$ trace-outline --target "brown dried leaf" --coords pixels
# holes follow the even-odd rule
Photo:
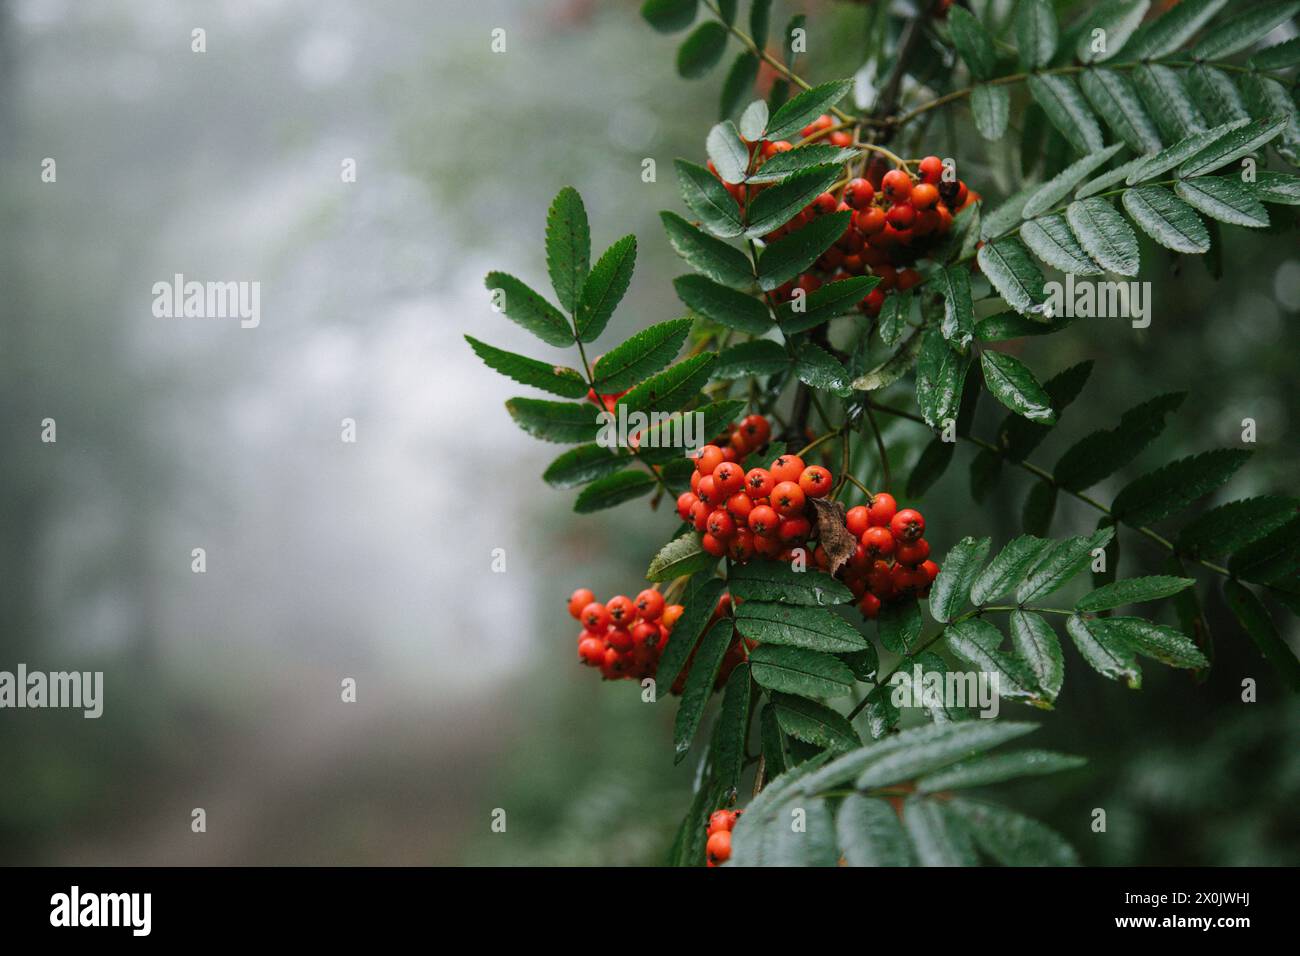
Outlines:
[[[846,513],[842,503],[821,498],[810,498],[816,514],[817,537],[828,557],[830,574],[835,575],[844,564],[848,562],[854,553],[858,542],[846,527]]]

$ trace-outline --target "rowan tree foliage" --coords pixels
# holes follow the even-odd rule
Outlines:
[[[627,235],[593,261],[587,213],[576,190],[562,190],[547,216],[546,256],[555,302],[501,271],[486,277],[497,308],[550,346],[576,349],[572,367],[509,353],[470,337],[471,347],[494,370],[558,398],[511,398],[506,409],[527,433],[568,447],[541,476],[551,487],[575,490],[578,513],[649,499],[662,517],[666,545],[648,560],[649,595],[586,615],[588,664],[623,660],[604,638],[640,616],[648,651],[635,675],[654,681],[661,700],[680,690],[673,745],[677,761],[695,754],[696,786],[672,851],[673,864],[1071,864],[1070,844],[1042,824],[966,791],[1026,775],[1071,771],[1080,758],[1012,744],[1036,728],[1024,715],[1049,715],[1066,679],[1066,647],[1078,652],[1071,680],[1115,679],[1136,690],[1149,663],[1206,673],[1215,658],[1201,603],[1208,588],[1220,588],[1241,629],[1218,640],[1250,640],[1291,689],[1300,690],[1300,665],[1279,635],[1275,615],[1300,612],[1300,510],[1283,492],[1205,507],[1250,460],[1246,447],[1209,448],[1136,477],[1106,501],[1092,490],[1154,444],[1185,394],[1152,394],[1113,421],[1090,421],[1076,399],[1106,374],[1087,361],[1046,377],[1013,354],[1015,339],[1052,335],[1078,320],[1049,296],[1050,281],[1119,282],[1141,277],[1152,257],[1213,255],[1221,228],[1272,229],[1291,239],[1300,190],[1296,81],[1300,39],[1269,40],[1300,11],[1300,2],[1011,2],[863,4],[867,65],[854,77],[819,79],[802,15],[778,32],[772,1],[646,0],[642,16],[660,33],[682,33],[675,68],[685,78],[705,78],[725,63],[718,123],[702,135],[700,154],[675,162],[683,206],[661,213],[667,240],[691,271],[673,280],[686,312],[591,356],[631,278],[638,240]],[[1021,522],[1000,540],[965,538],[937,560],[938,577],[915,576],[925,554],[895,560],[878,589],[864,567],[911,541],[906,527],[864,559],[857,539],[874,501],[920,502],[963,444],[971,446],[969,492],[976,503],[1024,472],[1031,480]],[[797,460],[830,476],[827,487],[783,497],[756,478],[736,507],[713,487],[733,480],[661,441],[689,416],[724,445],[734,423],[762,419],[726,453],[740,475]],[[1024,188],[997,198],[962,180],[962,156],[930,156],[929,125],[948,111],[966,110],[982,136],[1018,156]],[[958,670],[996,676],[1004,707],[998,719],[930,699],[920,722],[903,730],[890,692],[902,682]],[[891,474],[881,419],[906,419],[934,436],[907,476]],[[1095,533],[1054,538],[1053,513],[1063,495],[1097,511]],[[1119,577],[1120,548],[1135,538],[1154,544],[1164,560]],[[652,423],[618,446],[598,439],[603,426],[641,412]],[[996,433],[976,434],[974,408],[983,400],[1006,409]],[[1054,428],[1078,437],[1054,463],[1034,454]],[[761,505],[777,508],[781,535],[748,517]]]

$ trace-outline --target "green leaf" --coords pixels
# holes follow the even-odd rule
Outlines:
[[[1148,184],[1123,193],[1122,199],[1125,209],[1139,227],[1158,243],[1176,252],[1191,253],[1204,253],[1210,249],[1210,239],[1204,225],[1189,205],[1177,199],[1167,188]]]
[[[1037,186],[1029,186],[1022,189],[1007,199],[992,212],[984,216],[980,224],[980,238],[987,240],[992,239],[1014,229],[1023,219],[1023,207],[1037,190]]]
[[[1130,172],[1126,180],[1128,185],[1134,185],[1157,177],[1181,165],[1218,141],[1244,126],[1243,122],[1230,122],[1188,136],[1152,156],[1146,158]]]
[[[961,762],[1037,729],[1037,725],[1025,722],[1005,721],[991,722],[973,721],[961,723],[930,726],[907,731],[885,744],[868,745],[859,752],[869,759],[853,785],[859,790],[879,788],[901,783]],[[906,737],[907,746],[901,746]]]
[[[1257,70],[1268,71],[1284,69],[1300,63],[1300,37],[1293,37],[1288,40],[1263,49],[1250,58],[1249,64]]]
[[[598,410],[594,404],[586,402],[573,403],[524,398],[514,398],[506,402],[507,411],[523,431],[545,441],[575,444],[594,440],[599,430]]]
[[[683,606],[683,611],[661,655],[656,677],[659,686],[668,689],[673,686],[709,622],[726,583],[713,576],[711,569],[690,578],[680,601]],[[686,537],[697,537],[692,534]]]
[[[750,13],[750,34],[756,46],[761,49],[766,46],[769,29],[772,0],[753,0]]]
[[[674,727],[675,762],[680,762],[688,752],[700,723],[704,708],[712,691],[719,670],[733,637],[733,628],[730,620],[724,619],[714,624],[708,631],[697,649],[683,689],[681,703],[677,712]]]
[[[1187,396],[1181,392],[1161,395],[1124,412],[1116,428],[1091,433],[1067,450],[1058,461],[1054,470],[1054,478],[1069,491],[1081,491],[1112,474],[1131,461],[1164,431],[1166,416],[1176,410]]]
[[[929,442],[922,451],[921,456],[911,470],[908,476],[906,491],[908,498],[921,498],[929,488],[943,475],[951,461],[955,450],[955,442],[946,442],[937,437]]]
[[[1220,449],[1181,459],[1138,478],[1121,490],[1114,500],[1112,512],[1116,518],[1132,525],[1146,525],[1160,520],[1185,508],[1198,499],[1216,490],[1230,479],[1251,455],[1249,451],[1238,449]]]
[[[1113,187],[1125,182],[1129,174],[1145,163],[1148,157],[1144,155],[1130,160],[1090,180],[1078,188],[1075,193],[1075,199],[1083,199],[1101,193],[1110,191]]]
[[[744,230],[739,206],[717,177],[704,167],[679,159],[675,161],[681,193],[686,204],[708,230],[715,235],[724,238],[739,236]]]
[[[1229,567],[1235,576],[1258,584],[1274,584],[1291,580],[1291,590],[1295,591],[1296,575],[1300,568],[1300,519],[1293,519],[1245,546],[1233,555]]]
[[[698,0],[645,0],[641,8],[641,15],[659,32],[670,33],[684,29],[694,21],[697,14]]]
[[[593,443],[578,446],[564,452],[549,465],[542,476],[544,481],[553,487],[560,488],[576,487],[619,470],[626,464],[628,458],[616,454],[599,444]]]
[[[846,398],[851,392],[848,375],[842,364],[828,352],[813,342],[806,342],[799,350],[793,368],[794,373],[799,380],[818,390],[828,391]]]
[[[978,865],[978,857],[968,832],[961,820],[936,801],[912,797],[905,801],[903,814],[904,826],[914,847],[920,865],[930,867],[965,867]]]
[[[1248,154],[1257,152],[1283,132],[1286,128],[1289,120],[1288,115],[1275,118],[1260,120],[1234,128],[1195,154],[1180,165],[1176,174],[1182,178],[1191,178],[1203,175],[1223,167]]]
[[[761,751],[764,758],[767,779],[771,781],[786,772],[787,762],[784,751],[784,738],[776,722],[774,710],[769,704],[764,706],[760,714],[760,739]]]
[[[764,137],[769,117],[769,109],[767,103],[761,98],[750,103],[741,115],[739,123],[739,133],[746,141],[755,142]]]
[[[1046,554],[1016,591],[1016,603],[1022,605],[1042,599],[1057,590],[1089,564],[1094,550],[1105,546],[1110,540],[1114,532],[1113,526],[1095,532],[1090,536],[1075,536],[1056,543]]]
[[[1195,583],[1194,579],[1179,577],[1157,575],[1117,581],[1098,588],[1079,600],[1074,609],[1080,612],[1096,612],[1172,596]]]
[[[789,736],[826,750],[844,751],[859,747],[861,742],[849,721],[842,715],[826,706],[804,698],[773,692],[771,699],[778,723],[782,731]]]
[[[1162,57],[1180,48],[1226,5],[1227,0],[1184,0],[1175,7],[1151,22],[1134,41],[1128,52],[1133,58],[1152,59]]]
[[[556,197],[548,212],[546,228],[546,253],[548,272],[558,300],[563,308],[572,313],[576,311],[582,290],[590,268],[590,233],[586,211],[580,196],[573,187],[564,187]]]
[[[789,368],[791,360],[785,349],[770,339],[757,339],[726,348],[719,353],[718,361],[713,371],[714,378],[729,379],[775,374]]]
[[[916,329],[890,358],[858,378],[851,383],[853,389],[863,391],[873,391],[886,387],[899,379],[912,367],[916,360],[926,336],[921,329]],[[942,341],[941,334],[938,339]],[[962,376],[964,381],[964,370]]]
[[[854,312],[860,300],[880,282],[879,277],[873,275],[849,277],[826,283],[801,300],[802,311],[796,311],[795,298],[777,307],[777,320],[783,332],[787,336],[810,330],[838,316]]]
[[[732,672],[724,689],[723,698],[715,728],[713,750],[715,761],[715,773],[718,783],[727,791],[733,791],[738,788],[746,754],[745,749],[750,720],[750,666],[741,663]]]
[[[795,173],[810,169],[827,165],[843,164],[859,154],[855,150],[836,147],[820,143],[811,143],[775,155],[763,162],[759,169],[750,175],[747,181],[752,184],[764,184],[780,181]]]
[[[1031,420],[1050,425],[1055,423],[1056,417],[1050,398],[1027,367],[1017,359],[1007,354],[986,349],[981,352],[981,364],[986,385],[995,398],[1010,410]]]
[[[1069,317],[1057,316],[1051,324],[1025,318],[1017,313],[1008,311],[989,316],[976,322],[975,337],[982,342],[1000,342],[1030,336],[1046,335],[1061,331],[1073,321]]]
[[[953,43],[959,55],[969,68],[975,80],[987,80],[994,76],[997,69],[996,54],[992,39],[985,28],[969,10],[955,6],[948,11],[947,20]]]
[[[772,319],[762,301],[698,275],[686,275],[676,278],[673,284],[679,298],[692,311],[720,325],[752,335],[762,335],[773,327]]]
[[[635,236],[628,235],[615,242],[602,255],[588,276],[583,287],[577,317],[577,327],[582,342],[592,342],[603,332],[616,307],[626,293],[634,270],[637,248]]]
[[[961,799],[954,799],[949,803],[950,811],[959,815],[982,851],[1002,865],[1023,867],[1038,866],[1079,866],[1079,860],[1076,852],[1060,835],[1042,823],[1003,807]]]
[[[685,341],[692,323],[690,319],[678,319],[654,325],[638,333],[614,348],[597,360],[593,371],[596,390],[601,393],[617,392],[631,387],[649,375],[661,370],[671,362]]]
[[[907,329],[912,315],[915,298],[910,291],[896,292],[886,297],[878,318],[878,328],[882,343],[888,347],[893,347]]]
[[[935,278],[937,289],[943,298],[944,314],[941,329],[944,338],[959,350],[966,351],[974,335],[974,321],[973,300],[967,268],[963,266],[951,266],[937,271]]]
[[[628,469],[598,479],[585,487],[579,494],[575,502],[574,511],[578,513],[590,513],[612,507],[645,494],[657,485],[654,477],[642,469]]]
[[[1136,89],[1126,75],[1114,70],[1098,68],[1085,71],[1079,77],[1080,86],[1089,103],[1104,122],[1129,148],[1140,153],[1152,153],[1162,148],[1162,142],[1156,125],[1147,114]]]
[[[1042,302],[1044,281],[1042,274],[1021,242],[1011,236],[985,243],[979,250],[977,260],[981,270],[1001,297],[1014,309],[1022,314],[1031,314],[1034,310],[1034,306]]]
[[[752,93],[759,69],[759,60],[752,52],[745,50],[737,54],[726,76],[720,96],[719,111],[720,118],[726,119],[732,116],[744,98]]]
[[[970,590],[970,601],[977,606],[989,604],[1009,593],[1023,581],[1030,570],[1054,544],[1050,541],[1030,535],[1024,535],[1011,540],[972,582]]]
[[[1012,646],[1016,655],[1028,664],[1045,696],[1048,701],[1055,701],[1062,687],[1064,675],[1064,665],[1061,647],[1054,630],[1042,616],[1032,612],[1017,610],[1010,614],[1009,621]]]
[[[1180,73],[1165,65],[1141,63],[1129,75],[1139,96],[1165,141],[1176,142],[1206,130],[1207,122],[1185,88]]]
[[[704,76],[717,64],[726,48],[728,32],[725,26],[715,21],[706,21],[695,28],[682,43],[677,51],[676,66],[679,76],[688,79],[695,79]]]
[[[727,119],[714,125],[706,137],[706,151],[723,182],[737,184],[744,182],[749,162],[749,151],[741,139],[736,126]]]
[[[698,272],[715,281],[733,288],[744,290],[749,288],[753,281],[752,267],[747,257],[740,250],[706,234],[675,213],[665,211],[660,214],[670,242],[676,252]]]
[[[1000,697],[1008,699],[1021,699],[1044,706],[1048,705],[1047,699],[1037,685],[1034,673],[1025,662],[997,649],[1003,637],[992,624],[980,618],[969,618],[948,626],[944,633],[944,640],[949,650],[961,660],[984,673],[998,675],[997,692]]]
[[[923,625],[919,604],[916,600],[904,600],[889,603],[881,609],[876,619],[878,637],[883,647],[892,653],[902,655],[912,653],[919,644]]]
[[[1085,618],[1089,631],[1096,637],[1102,637],[1104,643],[1114,645],[1122,643],[1143,655],[1174,667],[1197,668],[1208,666],[1208,661],[1192,641],[1176,629],[1135,617],[1100,617],[1091,619]]]
[[[1094,197],[1072,202],[1066,210],[1067,221],[1084,251],[1105,270],[1127,276],[1137,276],[1140,258],[1137,238],[1133,230],[1105,199]]]
[[[1300,2],[1269,3],[1251,9],[1216,26],[1214,30],[1206,35],[1192,52],[1197,60],[1220,60],[1247,48],[1263,38],[1279,25],[1293,18],[1300,9]]]
[[[1185,78],[1188,89],[1209,123],[1216,125],[1239,120],[1247,121],[1250,117],[1241,94],[1227,73],[1220,69],[1199,62],[1185,73]]]
[[[896,867],[913,865],[914,859],[910,844],[893,807],[886,801],[854,793],[845,798],[841,803],[836,816],[836,827],[839,846],[847,865],[853,867]]]
[[[1023,777],[1044,775],[1078,768],[1086,764],[1085,758],[1050,751],[1030,749],[966,760],[930,774],[917,781],[917,792],[928,793],[985,786]]]
[[[1058,213],[1027,222],[1022,225],[1019,234],[1021,239],[1037,257],[1048,265],[1061,271],[1078,275],[1098,275],[1104,271],[1092,260],[1076,239],[1064,215]]]
[[[941,428],[945,420],[956,418],[967,372],[971,361],[971,354],[961,355],[943,337],[940,330],[931,328],[925,331],[917,366],[916,393],[923,417],[931,428]],[[856,382],[855,387],[862,387]]]
[[[1263,202],[1287,205],[1300,205],[1300,176],[1261,170],[1256,173],[1256,182],[1248,187],[1253,195]]]
[[[574,369],[553,365],[493,347],[465,334],[467,341],[478,356],[491,368],[522,384],[531,385],[562,397],[579,398],[586,396],[588,386],[581,374]]]
[[[973,87],[970,96],[970,103],[977,130],[984,139],[991,141],[1000,140],[1007,129],[1010,111],[1010,97],[1006,87],[1001,85],[980,84]]]
[[[746,601],[737,608],[735,614],[737,628],[745,637],[763,644],[775,644],[833,653],[861,650],[868,642],[854,626],[828,609],[819,607],[804,607],[758,601]]]
[[[765,138],[772,141],[793,139],[800,130],[810,122],[835,107],[852,86],[852,78],[837,80],[819,85],[801,93],[789,100],[771,116]]]
[[[1124,679],[1128,687],[1135,690],[1141,688],[1141,672],[1133,649],[1119,633],[1100,626],[1111,619],[1105,618],[1086,618],[1079,615],[1071,615],[1067,620],[1067,630],[1086,663],[1101,675],[1113,680]]]
[[[1218,221],[1234,225],[1259,228],[1269,226],[1268,210],[1242,185],[1231,178],[1204,177],[1193,181],[1182,181],[1176,184],[1175,191],[1177,196],[1204,214]]]
[[[1026,72],[1042,67],[1049,66],[1057,48],[1059,28],[1052,4],[1046,0],[1022,0],[1017,9],[1015,18],[1017,46],[1020,64]]]
[[[632,389],[619,400],[618,405],[626,407],[628,415],[634,412],[671,412],[682,408],[690,401],[710,378],[716,355],[712,353],[702,353],[685,359],[648,379]]]
[[[812,167],[794,174],[758,194],[749,207],[749,224],[746,234],[752,238],[759,238],[784,225],[805,209],[817,196],[828,189],[841,175],[842,167],[835,165]]]
[[[768,690],[814,698],[831,698],[847,695],[853,690],[854,675],[847,665],[831,655],[803,649],[773,645],[759,645],[750,653],[750,662],[754,679],[760,686]]]
[[[1294,692],[1300,692],[1300,663],[1278,632],[1266,609],[1253,592],[1236,581],[1229,580],[1224,583],[1224,595],[1230,609],[1263,656],[1282,677],[1289,688]]]
[[[674,578],[713,568],[717,564],[717,559],[705,552],[701,546],[698,534],[692,531],[684,534],[665,545],[652,560],[647,571],[646,578],[651,583],[668,581]]]
[[[826,606],[850,602],[853,596],[848,587],[831,576],[815,570],[797,571],[784,561],[755,561],[733,566],[728,577],[733,597],[746,601],[752,600],[774,602],[804,606]]]
[[[1031,95],[1043,110],[1048,119],[1079,154],[1100,151],[1105,144],[1100,129],[1086,101],[1070,78],[1060,75],[1051,74],[1047,75],[1030,75],[1027,81]]]
[[[1240,81],[1244,99],[1250,114],[1257,119],[1268,120],[1280,116],[1287,117],[1287,123],[1281,135],[1271,143],[1274,150],[1292,165],[1300,165],[1300,120],[1292,94],[1277,80],[1257,74],[1251,73],[1242,76]]]
[[[1013,413],[1006,416],[998,428],[998,441],[1004,457],[1015,462],[1021,461],[1037,447],[1051,430],[1050,426],[1035,422]],[[1091,359],[1066,368],[1045,383],[1044,387],[1059,418],[1065,410],[1077,397],[1088,380],[1093,364]]]
[[[657,464],[682,458],[687,446],[705,440],[710,436],[719,434],[726,426],[740,417],[745,407],[744,401],[732,399],[706,404],[686,413],[676,413],[653,423],[641,436],[639,457],[648,463]],[[688,414],[692,420],[687,421]]]
[[[991,538],[975,539],[967,536],[950,550],[942,563],[940,571],[932,586],[929,601],[931,613],[935,620],[944,623],[951,621],[957,612],[966,604],[971,592],[972,585],[979,574],[991,546]]]
[[[770,292],[807,269],[835,242],[842,237],[850,222],[851,212],[843,211],[818,217],[799,229],[789,233],[767,245],[758,262],[759,285],[763,291]]]
[[[1262,538],[1297,517],[1300,512],[1297,501],[1293,498],[1278,496],[1261,496],[1228,503],[1210,510],[1192,520],[1181,529],[1176,540],[1179,553],[1204,557],[1213,557],[1231,553]]]
[[[1020,214],[1027,219],[1035,218],[1057,207],[1063,199],[1098,168],[1110,160],[1123,148],[1123,144],[1114,144],[1097,152],[1087,155],[1076,161],[1035,191],[1026,202]]]
[[[752,804],[737,822],[732,838],[730,867],[832,867],[837,865],[839,857],[833,820],[828,803],[822,799],[802,799],[773,807],[767,812],[756,814]],[[797,828],[793,825],[797,819],[802,825]]]
[[[1080,61],[1085,63],[1100,62],[1113,58],[1142,23],[1149,6],[1148,0],[1110,0],[1098,5],[1088,16],[1078,34],[1076,53]],[[1099,28],[1104,41],[1100,50],[1093,50]]]
[[[563,314],[541,296],[515,277],[502,272],[492,271],[486,276],[486,287],[495,293],[499,290],[504,297],[503,310],[508,317],[548,344],[561,347],[571,345],[574,339],[573,331]]]
[[[1039,481],[1032,486],[1022,509],[1022,524],[1026,532],[1041,536],[1046,534],[1054,513],[1057,496],[1056,485],[1046,481]]]

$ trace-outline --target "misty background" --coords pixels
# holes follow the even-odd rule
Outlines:
[[[490,309],[483,274],[501,268],[548,292],[542,243],[546,206],[564,184],[585,197],[596,252],[630,231],[640,238],[636,277],[597,352],[651,323],[682,314],[669,281],[686,270],[665,243],[656,212],[678,207],[671,158],[701,158],[722,75],[691,83],[673,73],[674,39],[650,31],[631,2],[233,2],[0,0],[0,483],[0,669],[104,671],[104,717],[85,721],[79,711],[0,710],[0,862],[117,864],[658,863],[685,808],[692,763],[671,767],[671,705],[645,706],[634,683],[605,684],[575,663],[567,594],[585,584],[602,596],[639,591],[648,560],[677,522],[636,502],[592,517],[571,514],[572,494],[545,487],[538,475],[560,449],[524,436],[504,413],[504,399],[529,392],[482,366],[461,334],[542,358],[551,350]],[[1140,695],[1100,679],[1071,656],[1062,700],[1034,742],[1088,756],[1087,771],[1004,789],[1003,800],[1053,823],[1094,863],[1295,863],[1300,852],[1300,712],[1228,616],[1213,584],[1209,611],[1220,658],[1207,685],[1154,666]],[[1192,390],[1162,439],[1129,471],[1237,439],[1242,416],[1259,421],[1259,452],[1226,493],[1292,492],[1299,469],[1295,383],[1300,260],[1293,238],[1225,230],[1223,282],[1192,260],[1155,267],[1155,322],[1143,333],[1098,319],[1024,348],[1041,378],[1089,356],[1099,362],[1091,383],[1039,460],[1159,391]],[[968,504],[965,451],[922,503],[939,554],[966,534],[1014,535],[1027,483],[1013,474],[983,507]],[[179,273],[192,280],[261,282],[261,321],[154,318],[152,286]],[[811,63],[816,80],[854,72],[863,11],[849,4],[809,3]],[[1015,191],[1017,173],[980,142],[962,172],[988,198]],[[914,460],[928,435],[904,422],[887,433],[900,461]],[[1052,533],[1092,530],[1096,515],[1062,505]],[[957,111],[933,149],[973,143],[967,116]],[[1122,557],[1128,574],[1157,560],[1134,542]],[[1098,805],[1112,812],[1109,834],[1090,834],[1087,813]],[[1260,681],[1260,703],[1240,703],[1241,677]],[[978,420],[987,435],[1002,416],[986,403]],[[642,158],[658,160],[658,182],[641,182]],[[489,832],[493,809],[508,811],[507,833]],[[340,701],[340,681],[357,680],[357,703]],[[206,549],[206,574],[191,573],[192,548]],[[490,30],[506,29],[507,52],[492,53]],[[191,53],[192,29],[205,29],[207,52]],[[57,422],[57,443],[40,441],[43,419]],[[356,420],[356,443],[340,441],[343,418]],[[191,810],[202,807],[208,832],[191,832]],[[57,182],[41,182],[45,158],[57,161]],[[506,573],[491,571],[495,548],[505,549]],[[1276,615],[1289,640],[1297,640],[1294,618]],[[346,159],[356,160],[356,183],[340,180]]]

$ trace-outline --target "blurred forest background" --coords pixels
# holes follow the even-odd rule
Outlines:
[[[0,0],[0,427],[0,668],[104,670],[105,716],[87,721],[76,711],[0,711],[0,862],[122,864],[634,864],[659,862],[685,807],[692,766],[671,767],[671,706],[645,706],[632,682],[603,685],[577,663],[565,596],[582,584],[602,595],[637,592],[648,560],[676,523],[637,504],[583,518],[537,477],[557,450],[518,433],[501,405],[514,391],[471,354],[460,333],[537,355],[537,342],[489,310],[482,275],[497,267],[545,288],[541,239],[548,200],[566,183],[583,192],[598,249],[630,231],[641,239],[637,275],[601,346],[682,312],[669,281],[684,270],[665,242],[656,211],[679,207],[671,158],[701,158],[722,78],[682,81],[671,67],[675,40],[650,31],[631,0],[518,2],[260,0],[256,2]],[[1300,710],[1226,613],[1215,583],[1207,609],[1219,659],[1207,683],[1155,666],[1137,694],[1093,675],[1071,657],[1058,707],[1033,742],[1087,756],[1088,768],[999,795],[1061,830],[1089,863],[1300,863]],[[1220,281],[1199,261],[1143,257],[1156,291],[1150,329],[1093,319],[1024,350],[1043,377],[1087,357],[1099,361],[1091,383],[1038,460],[1160,391],[1191,390],[1161,440],[1105,493],[1152,463],[1237,440],[1243,416],[1259,422],[1258,453],[1226,493],[1294,492],[1300,465],[1295,357],[1300,349],[1300,254],[1293,233],[1259,234],[1224,229]],[[967,534],[1013,537],[1027,484],[1012,474],[982,507],[968,504],[966,448],[923,503],[938,554]],[[261,281],[262,324],[153,318],[151,284],[180,272],[193,279]],[[786,6],[807,12],[813,78],[849,75],[861,65],[862,6],[821,2]],[[994,201],[1019,186],[1015,162],[976,138],[961,107],[933,129],[933,152],[961,155],[963,178]],[[898,475],[917,457],[927,434],[904,421],[889,431]],[[1125,537],[1124,573],[1157,570],[1160,556]],[[1061,505],[1053,534],[1092,530],[1096,515]],[[1259,703],[1240,702],[1242,677],[1259,680]],[[1091,808],[1108,809],[1108,833],[1089,832]],[[986,402],[976,428],[989,435],[1001,415]],[[358,703],[340,702],[342,678],[357,678]],[[659,182],[640,181],[644,156],[658,159]],[[357,419],[357,444],[339,441],[342,418]],[[507,53],[489,52],[492,28],[507,29]],[[207,53],[189,52],[192,28],[207,30]],[[192,548],[207,549],[207,573],[190,572]],[[57,420],[58,443],[39,441],[43,418]],[[43,158],[56,158],[58,183],[40,182]],[[207,810],[207,833],[190,832],[194,807]],[[506,834],[488,829],[496,807],[509,813]],[[357,183],[340,182],[341,162],[357,159]],[[507,573],[491,573],[492,549],[505,548]],[[1277,615],[1294,647],[1295,619]]]

